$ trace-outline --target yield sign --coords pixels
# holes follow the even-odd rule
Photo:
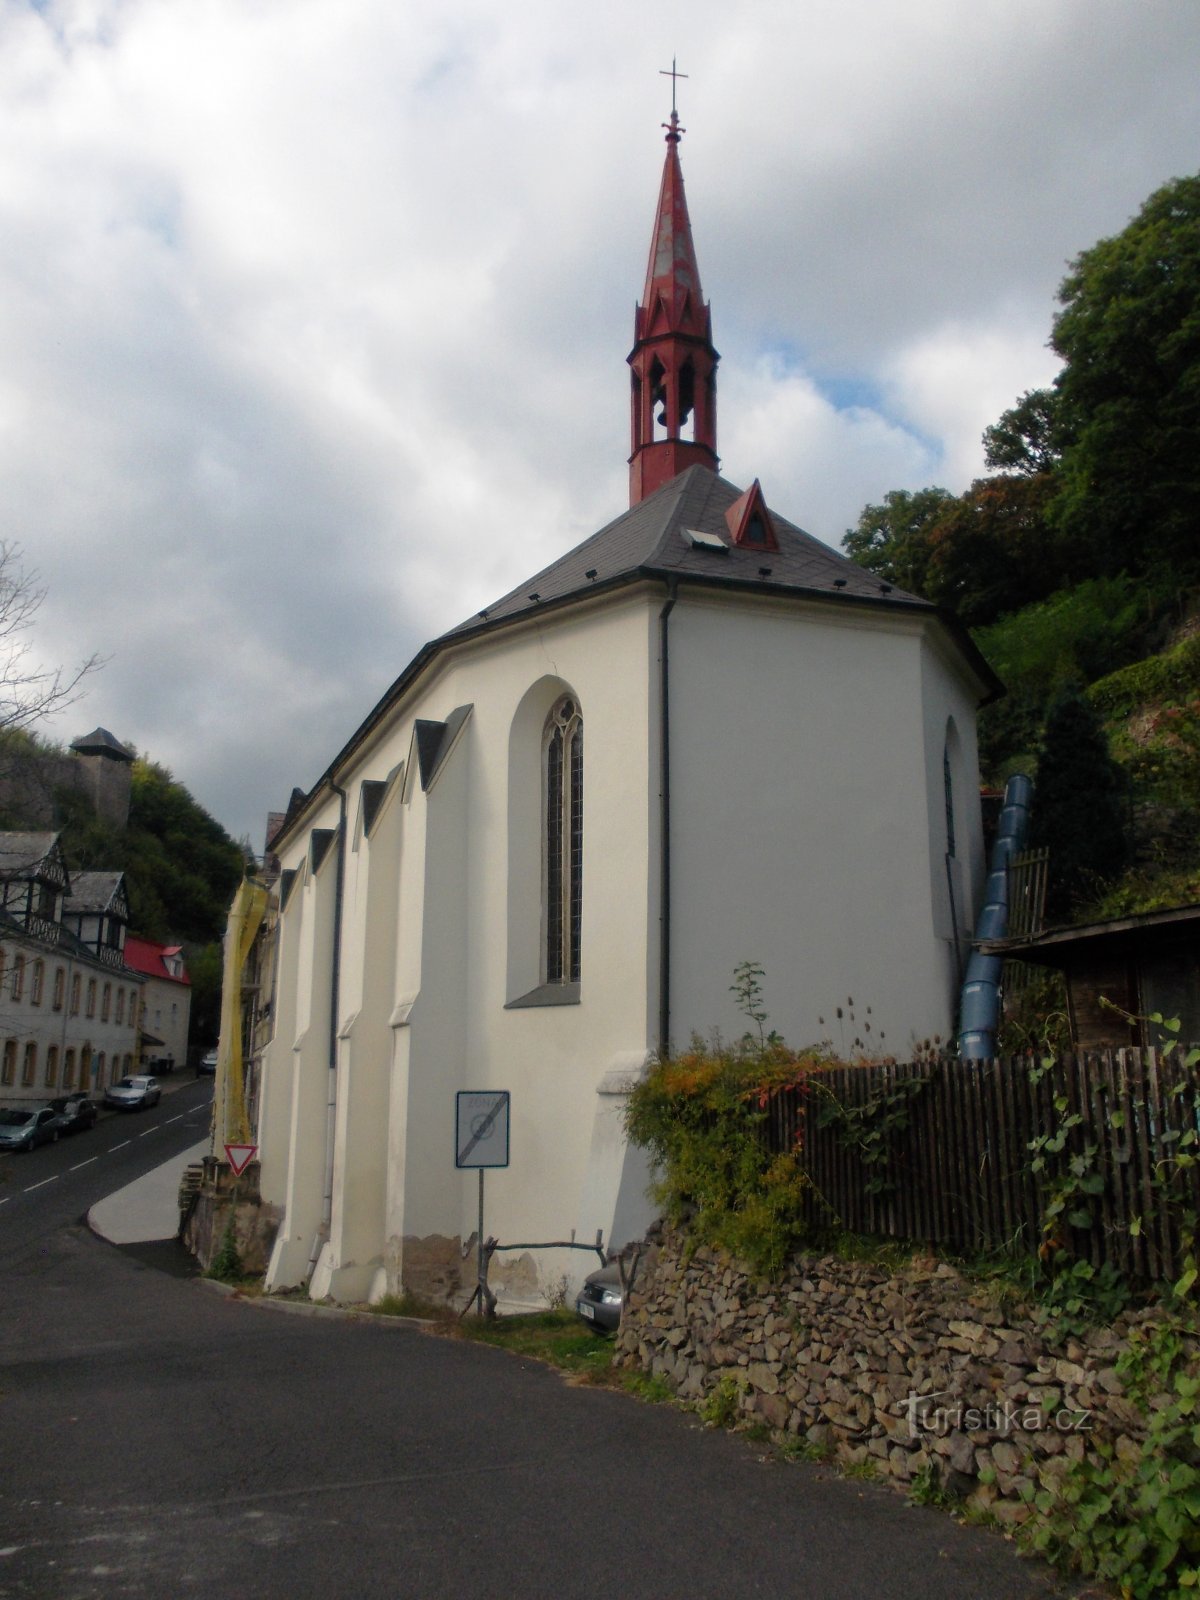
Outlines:
[[[240,1176],[257,1152],[257,1144],[247,1144],[225,1143],[224,1150],[230,1166],[235,1176]]]

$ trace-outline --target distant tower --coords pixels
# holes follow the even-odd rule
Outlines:
[[[632,451],[630,459],[630,504],[634,506],[682,471],[698,463],[716,472],[716,369],[719,357],[712,343],[710,307],[704,302],[686,202],[678,146],[683,130],[673,107],[666,135],[667,150],[643,298],[635,313],[635,345],[628,359],[632,376]]]

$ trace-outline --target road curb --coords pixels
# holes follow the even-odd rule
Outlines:
[[[194,1281],[223,1296],[260,1309],[299,1316],[357,1322],[373,1326],[387,1326],[423,1329],[438,1326],[434,1319],[375,1313],[355,1308],[332,1306],[285,1300],[269,1296],[248,1295],[237,1287],[212,1278],[200,1277]]]

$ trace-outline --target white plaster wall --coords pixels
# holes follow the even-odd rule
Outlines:
[[[4,976],[0,989],[0,1053],[9,1039],[17,1046],[12,1083],[0,1083],[0,1099],[7,1103],[43,1104],[47,1099],[69,1092],[102,1096],[104,1088],[118,1077],[139,1070],[137,1055],[136,1004],[143,987],[140,978],[74,958],[69,959],[6,939],[0,946],[5,952]],[[36,1045],[35,1079],[31,1085],[22,1084],[25,1049],[30,1042]],[[21,999],[15,998],[13,980],[16,955],[25,955],[26,968]],[[75,1050],[75,1081],[70,1092],[62,1087],[66,1051]],[[44,962],[41,1003],[33,1004],[33,966],[40,958]],[[71,978],[77,973],[81,978],[81,1005],[77,1014],[71,1011]],[[64,976],[64,996],[61,1008],[54,1007],[54,977],[61,966]],[[95,1015],[85,1014],[88,979],[96,981]],[[52,1047],[58,1051],[53,1084],[46,1081],[48,1054]],[[91,1051],[92,1071],[86,1083],[81,1076],[83,1051]],[[104,984],[111,985],[108,1021],[101,1016]],[[116,997],[119,989],[124,993],[123,1021],[116,1022]],[[104,1056],[103,1077],[100,1073],[100,1055]]]
[[[504,1242],[635,1234],[648,1215],[641,1159],[623,1150],[621,1084],[658,1041],[658,622],[664,592],[648,589],[582,606],[447,651],[337,774],[356,817],[361,785],[410,764],[372,831],[348,853],[343,918],[333,1224],[319,1280],[338,1294],[395,1285],[407,1249],[432,1238],[453,1244],[476,1226],[476,1175],[453,1167],[454,1092],[463,1088],[510,1090],[511,1167],[488,1175],[486,1229]],[[950,950],[934,906],[935,863],[943,846],[941,750],[947,716],[955,716],[968,765],[974,765],[973,686],[951,654],[925,645],[919,620],[682,593],[671,617],[673,924],[673,1038],[683,1043],[692,1029],[744,1030],[728,987],[739,960],[763,963],[771,1022],[796,1045],[838,1034],[834,1010],[854,996],[866,1047],[904,1051],[914,1037],[948,1029],[954,1000]],[[286,1122],[288,1219],[271,1268],[276,1282],[298,1281],[319,1215],[323,1159],[334,847],[315,882],[296,889],[282,935],[277,1035],[270,1048],[263,1145],[264,1194],[273,1196]],[[582,980],[578,1005],[512,1007],[540,977],[540,728],[550,704],[568,690],[583,710],[585,803]],[[473,711],[426,793],[411,754],[415,718],[441,721],[465,704]],[[537,1255],[541,1283],[579,1279],[593,1264],[582,1252]],[[963,794],[961,854],[973,897],[979,880],[978,818]],[[308,832],[292,840],[283,864],[301,866]],[[306,825],[336,826],[331,800]]]
[[[454,749],[426,794],[411,772],[395,805],[395,860],[377,873],[377,838],[363,840],[348,874],[343,931],[343,1022],[356,1011],[349,1057],[355,1062],[376,964],[394,969],[395,1052],[390,1066],[383,1210],[363,1192],[375,1182],[341,1183],[361,1135],[353,1127],[379,1126],[378,1080],[353,1071],[339,1075],[340,1175],[335,1220],[358,1263],[409,1238],[468,1235],[475,1226],[476,1176],[453,1167],[454,1093],[461,1088],[508,1088],[513,1096],[511,1168],[488,1178],[488,1230],[504,1240],[610,1235],[617,1195],[598,1194],[587,1177],[599,1087],[614,1058],[644,1054],[648,1040],[647,961],[648,766],[653,600],[632,596],[467,649],[439,669],[339,780],[354,799],[363,779],[381,779],[409,757],[414,718],[443,720],[460,704],[475,707]],[[579,698],[585,724],[585,824],[583,976],[580,1005],[511,1010],[510,911],[510,763],[512,722],[531,686],[544,679],[567,685]],[[545,1258],[545,1273],[580,1277],[593,1264],[583,1254]],[[540,840],[540,806],[516,822]],[[540,723],[534,749],[535,791],[540,791]],[[533,899],[539,949],[541,896],[539,879]],[[397,886],[392,903],[376,887],[390,880]]]
[[[281,1222],[266,1275],[267,1288],[287,1287],[305,1281],[322,1222],[327,1154],[328,1111],[333,1077],[329,1064],[330,979],[336,872],[336,844],[329,849],[319,869],[292,891],[299,897],[298,965],[288,979],[295,984],[297,1033],[292,1042],[291,1090],[281,1097],[290,1111],[289,1156]]]
[[[935,932],[930,869],[930,761],[924,700],[928,675],[917,621],[818,606],[746,606],[723,596],[715,601],[683,596],[671,617],[672,837],[672,1035],[676,1045],[715,1026],[734,1038],[747,1028],[729,989],[737,963],[753,959],[765,968],[765,999],[770,1021],[795,1047],[829,1037],[836,1048],[904,1051],[915,1038],[950,1028],[954,997],[944,946]],[[938,741],[936,804],[941,807],[941,745]],[[946,696],[929,718],[944,723]]]

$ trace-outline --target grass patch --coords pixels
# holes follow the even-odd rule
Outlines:
[[[392,1293],[365,1307],[370,1313],[381,1316],[409,1318],[444,1323],[454,1320],[455,1314],[452,1309],[444,1304],[427,1301],[406,1291],[398,1294]]]
[[[468,1316],[456,1325],[461,1337],[502,1348],[542,1361],[578,1381],[624,1388],[624,1373],[613,1369],[614,1341],[585,1325],[571,1310],[553,1309],[542,1312],[502,1317],[488,1321]]]

